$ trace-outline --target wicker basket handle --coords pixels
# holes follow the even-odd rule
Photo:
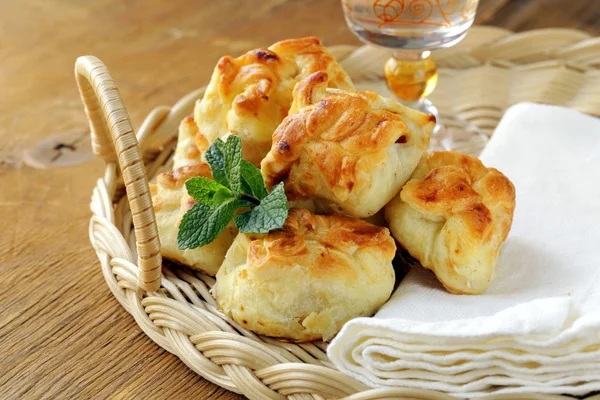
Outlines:
[[[135,231],[138,256],[138,291],[152,292],[159,289],[161,282],[161,264],[160,243],[144,163],[142,159],[136,137],[126,109],[123,103],[118,90],[107,68],[97,57],[85,56],[77,59],[75,66],[75,76],[90,125],[93,150],[95,154],[102,157],[106,163],[118,162],[121,170],[132,214],[133,223]]]

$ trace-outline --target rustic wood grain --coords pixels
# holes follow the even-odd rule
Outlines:
[[[134,123],[138,125],[148,111],[159,104],[172,104],[184,94],[206,83],[218,58],[225,54],[238,54],[252,47],[268,45],[283,38],[317,35],[328,44],[359,43],[346,28],[338,0],[247,0],[243,1],[127,0],[25,0],[0,2],[0,219],[3,231],[0,240],[0,399],[114,398],[225,399],[241,398],[200,378],[176,358],[152,343],[111,295],[102,278],[99,265],[87,237],[90,193],[103,168],[97,159],[70,168],[33,169],[22,164],[23,152],[48,136],[66,133],[76,135],[87,132],[87,124],[73,80],[73,63],[78,55],[93,54],[104,60],[117,81]],[[596,35],[600,30],[600,9],[596,0],[544,1],[481,0],[477,22],[520,30],[556,26],[579,28]]]

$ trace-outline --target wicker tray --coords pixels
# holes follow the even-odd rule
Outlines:
[[[116,86],[104,64],[97,57],[79,57],[75,67],[76,78],[91,127],[94,152],[106,161],[105,176],[96,183],[91,202],[92,217],[89,228],[90,239],[101,263],[104,276],[113,294],[147,335],[160,346],[179,357],[187,366],[211,382],[252,399],[305,399],[344,398],[351,399],[454,399],[446,394],[419,389],[401,388],[372,389],[336,370],[328,360],[325,343],[290,344],[257,335],[241,327],[218,310],[209,290],[215,282],[213,277],[162,262],[147,178],[169,168],[179,122],[193,111],[194,103],[203,93],[203,88],[190,93],[172,107],[158,107],[149,114],[136,136]],[[600,115],[600,39],[575,30],[550,29],[514,34],[507,30],[488,27],[474,27],[464,41],[456,47],[438,52],[436,58],[440,67],[440,84],[431,97],[442,113],[454,114],[472,123],[487,134],[491,134],[507,106],[522,101],[536,101],[567,106],[594,115]],[[383,65],[390,53],[373,47],[336,46],[331,49],[358,86],[386,91],[382,79]],[[558,399],[567,397],[551,395],[491,395],[486,399]]]

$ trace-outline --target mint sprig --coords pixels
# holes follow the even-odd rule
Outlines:
[[[180,224],[177,238],[179,249],[192,249],[206,245],[216,239],[233,218],[240,232],[247,233],[266,233],[283,227],[288,215],[288,204],[282,183],[276,185],[269,194],[266,190],[261,172],[256,166],[242,159],[241,139],[237,136],[231,135],[225,141],[218,139],[210,146],[206,154],[206,159],[211,167],[214,180],[201,177],[191,178],[185,184],[188,192],[198,203],[185,213]],[[235,217],[234,216],[238,208],[249,208]]]

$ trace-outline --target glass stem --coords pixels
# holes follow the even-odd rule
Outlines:
[[[409,61],[418,61],[423,60],[427,58],[431,55],[431,51],[421,51],[411,50],[393,49],[392,56],[398,60]]]
[[[425,106],[424,100],[433,90],[437,83],[437,67],[431,56],[431,51],[412,51],[399,49],[395,49],[391,58],[386,62],[384,72],[387,84],[391,92],[403,103],[412,108],[423,110]]]
[[[409,50],[395,49],[392,54],[395,59],[400,60],[404,62],[408,61],[413,62],[417,62],[423,60],[427,58],[431,55],[430,51],[414,51]],[[403,104],[413,109],[419,110],[424,112],[424,96],[414,101],[403,101]]]

